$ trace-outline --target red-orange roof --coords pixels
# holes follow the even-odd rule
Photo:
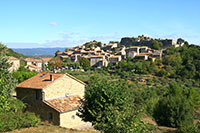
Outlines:
[[[138,53],[135,51],[130,51],[133,53]]]
[[[62,113],[63,112],[69,111],[72,110],[78,109],[80,106],[81,105],[79,101],[80,99],[80,97],[78,96],[70,96],[68,97],[60,98],[49,100],[44,100],[43,102],[49,106],[57,111]]]
[[[41,69],[41,67],[31,64],[26,66],[26,67],[30,67],[38,69]]]
[[[65,74],[62,73],[62,74],[42,72],[43,73],[40,73],[33,77],[28,79],[29,80],[26,80],[23,82],[17,85],[17,87],[22,88],[27,88],[38,89],[42,89],[44,88],[60,77],[61,77]],[[51,73],[53,75],[53,79],[55,80],[51,81],[50,80],[50,75]]]
[[[122,56],[119,55],[114,55],[109,58],[118,58]]]
[[[40,59],[28,58],[26,58],[25,61],[30,62],[42,62],[42,60]]]
[[[28,79],[21,83],[16,86],[19,88],[27,88],[38,89],[42,89],[46,87],[50,84],[54,82],[57,79],[65,75],[75,80],[80,83],[85,85],[85,83],[81,81],[69,74],[65,73],[54,73],[42,72],[33,77]],[[53,81],[50,81],[50,75],[52,75],[53,79]]]
[[[104,55],[95,55],[91,56],[91,58],[93,58],[104,57]]]
[[[33,58],[26,58],[25,61],[31,61],[31,62],[36,60]]]
[[[146,56],[148,54],[138,54],[140,55],[135,55],[138,56]]]
[[[20,60],[12,56],[10,56],[9,59],[12,60]]]
[[[48,62],[53,58],[42,58],[43,61]]]

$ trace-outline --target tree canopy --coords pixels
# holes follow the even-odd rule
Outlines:
[[[16,82],[16,81],[12,76],[12,75],[9,71],[9,69],[11,65],[8,61],[8,55],[7,57],[8,52],[8,48],[4,45],[0,43],[0,112],[4,112],[8,111],[10,107],[9,106],[11,95],[11,94],[15,88]]]

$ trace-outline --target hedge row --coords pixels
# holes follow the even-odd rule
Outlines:
[[[1,113],[0,116],[0,132],[5,131],[7,131],[17,129],[31,127],[39,125],[41,122],[40,118],[38,117],[33,113],[27,112],[23,113],[19,112],[21,113],[8,112],[10,113]]]

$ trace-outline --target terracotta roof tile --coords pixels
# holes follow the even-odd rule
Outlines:
[[[48,62],[53,58],[42,58],[42,61]]]
[[[12,60],[20,60],[12,56],[10,56],[9,59]]]
[[[62,72],[62,74],[42,72],[43,73],[40,73],[33,77],[28,79],[29,80],[26,80],[23,82],[17,85],[17,87],[22,88],[29,88],[38,89],[42,89],[44,88],[60,77],[64,75]],[[50,74],[54,75],[53,76],[53,79],[55,80],[51,81],[50,80]]]
[[[138,56],[146,56],[148,54],[138,54],[140,55],[135,55]]]
[[[41,69],[41,67],[31,64],[26,66],[26,67],[30,67],[38,69]]]
[[[63,112],[69,111],[72,110],[79,108],[81,104],[80,105],[79,99],[80,101],[80,97],[78,96],[70,96],[68,97],[60,98],[48,100],[44,100],[43,102],[49,106],[57,111],[62,113]]]
[[[26,58],[25,61],[30,62],[42,62],[42,60],[40,59],[28,58]]]
[[[84,85],[86,85],[85,83],[81,81],[69,74],[65,73],[54,73],[42,72],[38,74],[29,79],[28,79],[21,83],[16,86],[19,88],[27,88],[38,89],[42,89],[46,87],[50,84],[54,82],[57,79],[65,75],[71,78]],[[50,75],[54,76],[53,77],[53,81],[50,81]]]

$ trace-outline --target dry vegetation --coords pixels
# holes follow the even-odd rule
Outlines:
[[[99,133],[99,132],[93,129],[80,130],[72,129],[63,128],[58,126],[52,125],[41,125],[37,127],[27,128],[22,129],[18,130],[11,131],[10,133]]]

